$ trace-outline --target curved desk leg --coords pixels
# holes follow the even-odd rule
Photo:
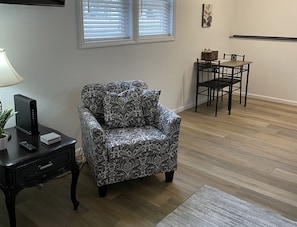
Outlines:
[[[71,191],[71,199],[73,204],[74,210],[78,210],[77,209],[79,205],[79,201],[77,201],[76,196],[76,189],[79,173],[79,168],[77,164],[76,163],[72,165],[72,169],[71,170],[72,174]]]
[[[4,190],[3,189],[5,196],[5,200],[7,209],[9,216],[10,223],[10,227],[15,227],[16,225],[15,205],[15,200],[16,196],[21,189],[13,189],[9,188]]]
[[[229,93],[228,108],[228,113],[230,116],[231,112],[232,104],[233,87],[234,71],[234,67],[232,67],[231,84],[229,89]]]
[[[247,74],[246,78],[246,82],[245,95],[244,105],[246,108],[247,102],[247,98],[248,88],[249,78],[250,64],[248,64]]]

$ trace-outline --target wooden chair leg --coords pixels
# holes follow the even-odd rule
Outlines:
[[[165,172],[165,176],[166,182],[172,182],[173,181],[174,171],[170,171],[172,172]]]
[[[107,185],[102,185],[104,186],[99,186],[98,188],[98,192],[100,197],[105,197],[107,193]]]

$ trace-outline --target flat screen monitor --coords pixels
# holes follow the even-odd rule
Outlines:
[[[0,3],[13,4],[33,5],[51,6],[64,6],[65,4],[65,0],[0,0]]]

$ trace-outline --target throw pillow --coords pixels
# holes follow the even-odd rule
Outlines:
[[[142,104],[143,114],[145,121],[146,125],[153,125],[157,122],[155,122],[155,117],[157,110],[157,106],[159,101],[159,97],[161,92],[160,90],[154,90],[146,89],[148,90],[143,90],[142,95]]]
[[[145,124],[143,116],[143,112],[141,104],[141,92],[137,89],[131,89],[121,92],[122,93],[107,92],[104,98],[103,102],[104,112],[104,116],[105,124],[110,128],[136,127],[139,127]]]

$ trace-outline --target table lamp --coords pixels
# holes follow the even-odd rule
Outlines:
[[[10,63],[6,55],[5,50],[6,49],[0,48],[0,87],[5,87],[17,84],[23,81],[23,78],[15,71],[13,67]],[[2,111],[2,104],[0,99],[0,114]]]

